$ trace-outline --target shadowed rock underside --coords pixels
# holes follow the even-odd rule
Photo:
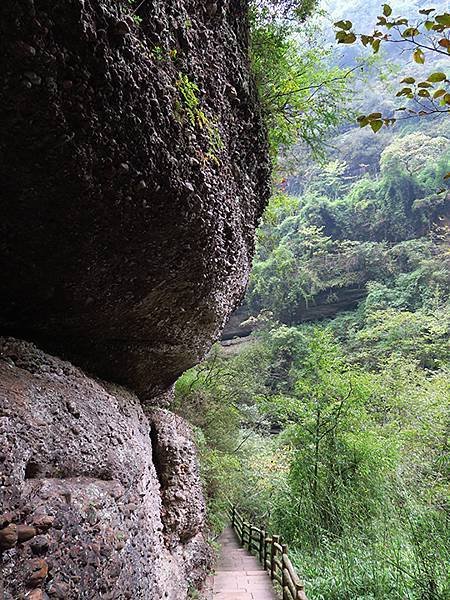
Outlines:
[[[143,20],[138,24],[133,20],[129,2],[117,0],[28,0],[24,2],[3,2],[0,7],[0,175],[2,182],[0,232],[0,324],[2,332],[34,341],[103,377],[130,386],[148,400],[165,390],[183,370],[197,362],[217,337],[227,316],[242,296],[251,262],[255,226],[267,198],[269,167],[265,138],[248,62],[246,1],[148,0],[140,4],[135,16]]]

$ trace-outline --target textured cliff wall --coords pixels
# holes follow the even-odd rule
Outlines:
[[[252,253],[255,224],[267,197],[268,165],[265,139],[249,71],[245,1],[145,0],[138,10],[139,26],[130,15],[130,3],[124,0],[27,0],[21,3],[8,0],[0,5],[0,153],[1,200],[0,241],[0,324],[3,332],[33,340],[105,377],[128,385],[149,398],[167,387],[178,374],[201,358],[245,288]]]
[[[210,559],[204,536],[204,507],[192,442],[184,422],[160,407],[178,374],[202,358],[245,289],[253,250],[254,229],[267,197],[269,169],[265,137],[248,63],[248,30],[245,0],[145,0],[141,2],[114,0],[6,0],[0,4],[0,305],[0,334],[7,336],[0,344],[0,550],[5,598],[162,599],[184,600],[189,584],[201,581]],[[26,340],[85,369],[89,374],[14,337]]]
[[[205,509],[194,448],[187,427],[181,419],[162,409],[143,409],[137,397],[123,388],[90,378],[69,363],[43,353],[30,343],[0,337],[0,505],[3,509],[0,526],[0,549],[5,600],[24,598],[42,600],[47,597],[65,599],[184,599],[189,585],[201,583],[212,560],[204,536]]]

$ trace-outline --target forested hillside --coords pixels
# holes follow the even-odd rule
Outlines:
[[[404,309],[416,309],[435,296],[436,286],[444,285],[449,212],[448,185],[443,178],[448,170],[450,158],[449,139],[446,129],[428,126],[425,131],[396,130],[375,137],[372,131],[353,129],[339,136],[327,163],[319,165],[311,164],[304,174],[288,178],[281,187],[285,190],[274,197],[259,230],[258,249],[246,303],[250,313],[256,315],[263,309],[270,309],[278,319],[289,324],[320,317],[352,306],[369,292],[371,300],[376,290],[378,302]]]
[[[363,74],[353,73],[339,91],[339,118],[331,125],[326,108],[316,110],[312,119],[322,119],[328,133],[312,139],[301,132],[291,150],[279,152],[273,196],[258,230],[257,251],[242,314],[253,332],[243,345],[215,347],[206,362],[181,376],[176,389],[177,409],[195,425],[212,530],[218,532],[223,524],[226,497],[236,502],[254,522],[264,523],[271,532],[282,533],[306,582],[308,600],[449,600],[449,470],[448,437],[450,429],[450,253],[449,220],[450,122],[445,115],[406,118],[377,132],[356,125],[356,116],[367,109],[393,109],[398,78],[409,74],[409,58],[390,49],[367,64]],[[321,15],[317,21],[345,19],[350,15],[360,32],[369,29],[381,10],[377,2],[328,2],[328,16]],[[354,45],[342,52],[323,53],[326,68],[346,70],[359,55]],[[424,7],[424,3],[396,2],[395,11],[408,16]],[[321,34],[326,48],[331,34],[325,29]]]

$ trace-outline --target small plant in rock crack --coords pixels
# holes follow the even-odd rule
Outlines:
[[[176,85],[181,97],[181,107],[191,125],[202,128],[209,122],[205,114],[200,107],[200,101],[198,97],[199,91],[197,84],[189,79],[188,75],[179,72],[179,74]]]
[[[154,46],[150,52],[149,57],[156,61],[168,61],[170,60],[175,62],[178,57],[178,53],[177,49],[171,49],[167,51],[160,46]]]
[[[176,111],[185,116],[191,125],[200,129],[205,129],[208,137],[208,149],[204,156],[205,161],[211,161],[218,165],[221,164],[217,155],[224,146],[219,130],[216,124],[211,122],[200,106],[199,91],[197,84],[189,79],[187,74],[179,73],[176,85],[181,97],[181,102],[176,104]]]
[[[139,3],[135,9],[135,5],[137,1],[138,0],[125,0],[126,4],[128,5],[130,9],[134,9],[131,12],[131,17],[133,20],[135,24],[140,25],[142,22],[142,17],[136,14],[136,10],[142,5],[144,0]]]
[[[191,600],[200,600],[200,595],[198,590],[191,586],[190,585],[188,592],[188,598]]]
[[[155,60],[160,61],[164,60],[164,51],[161,46],[156,46],[151,49],[151,55]]]
[[[206,160],[208,160],[214,163],[218,166],[220,165],[220,161],[217,156],[224,147],[224,143],[217,125],[208,121],[207,125],[208,141],[208,150],[205,155]]]

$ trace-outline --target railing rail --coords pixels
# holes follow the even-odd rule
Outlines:
[[[246,521],[243,516],[232,503],[229,503],[229,515],[232,527],[236,533],[242,546],[247,547],[248,551],[258,556],[259,560],[272,579],[272,581],[276,581],[281,587],[283,596],[283,600],[307,600],[303,583],[298,576],[289,558],[287,545],[282,543],[281,537],[276,535],[268,536],[266,531]]]

